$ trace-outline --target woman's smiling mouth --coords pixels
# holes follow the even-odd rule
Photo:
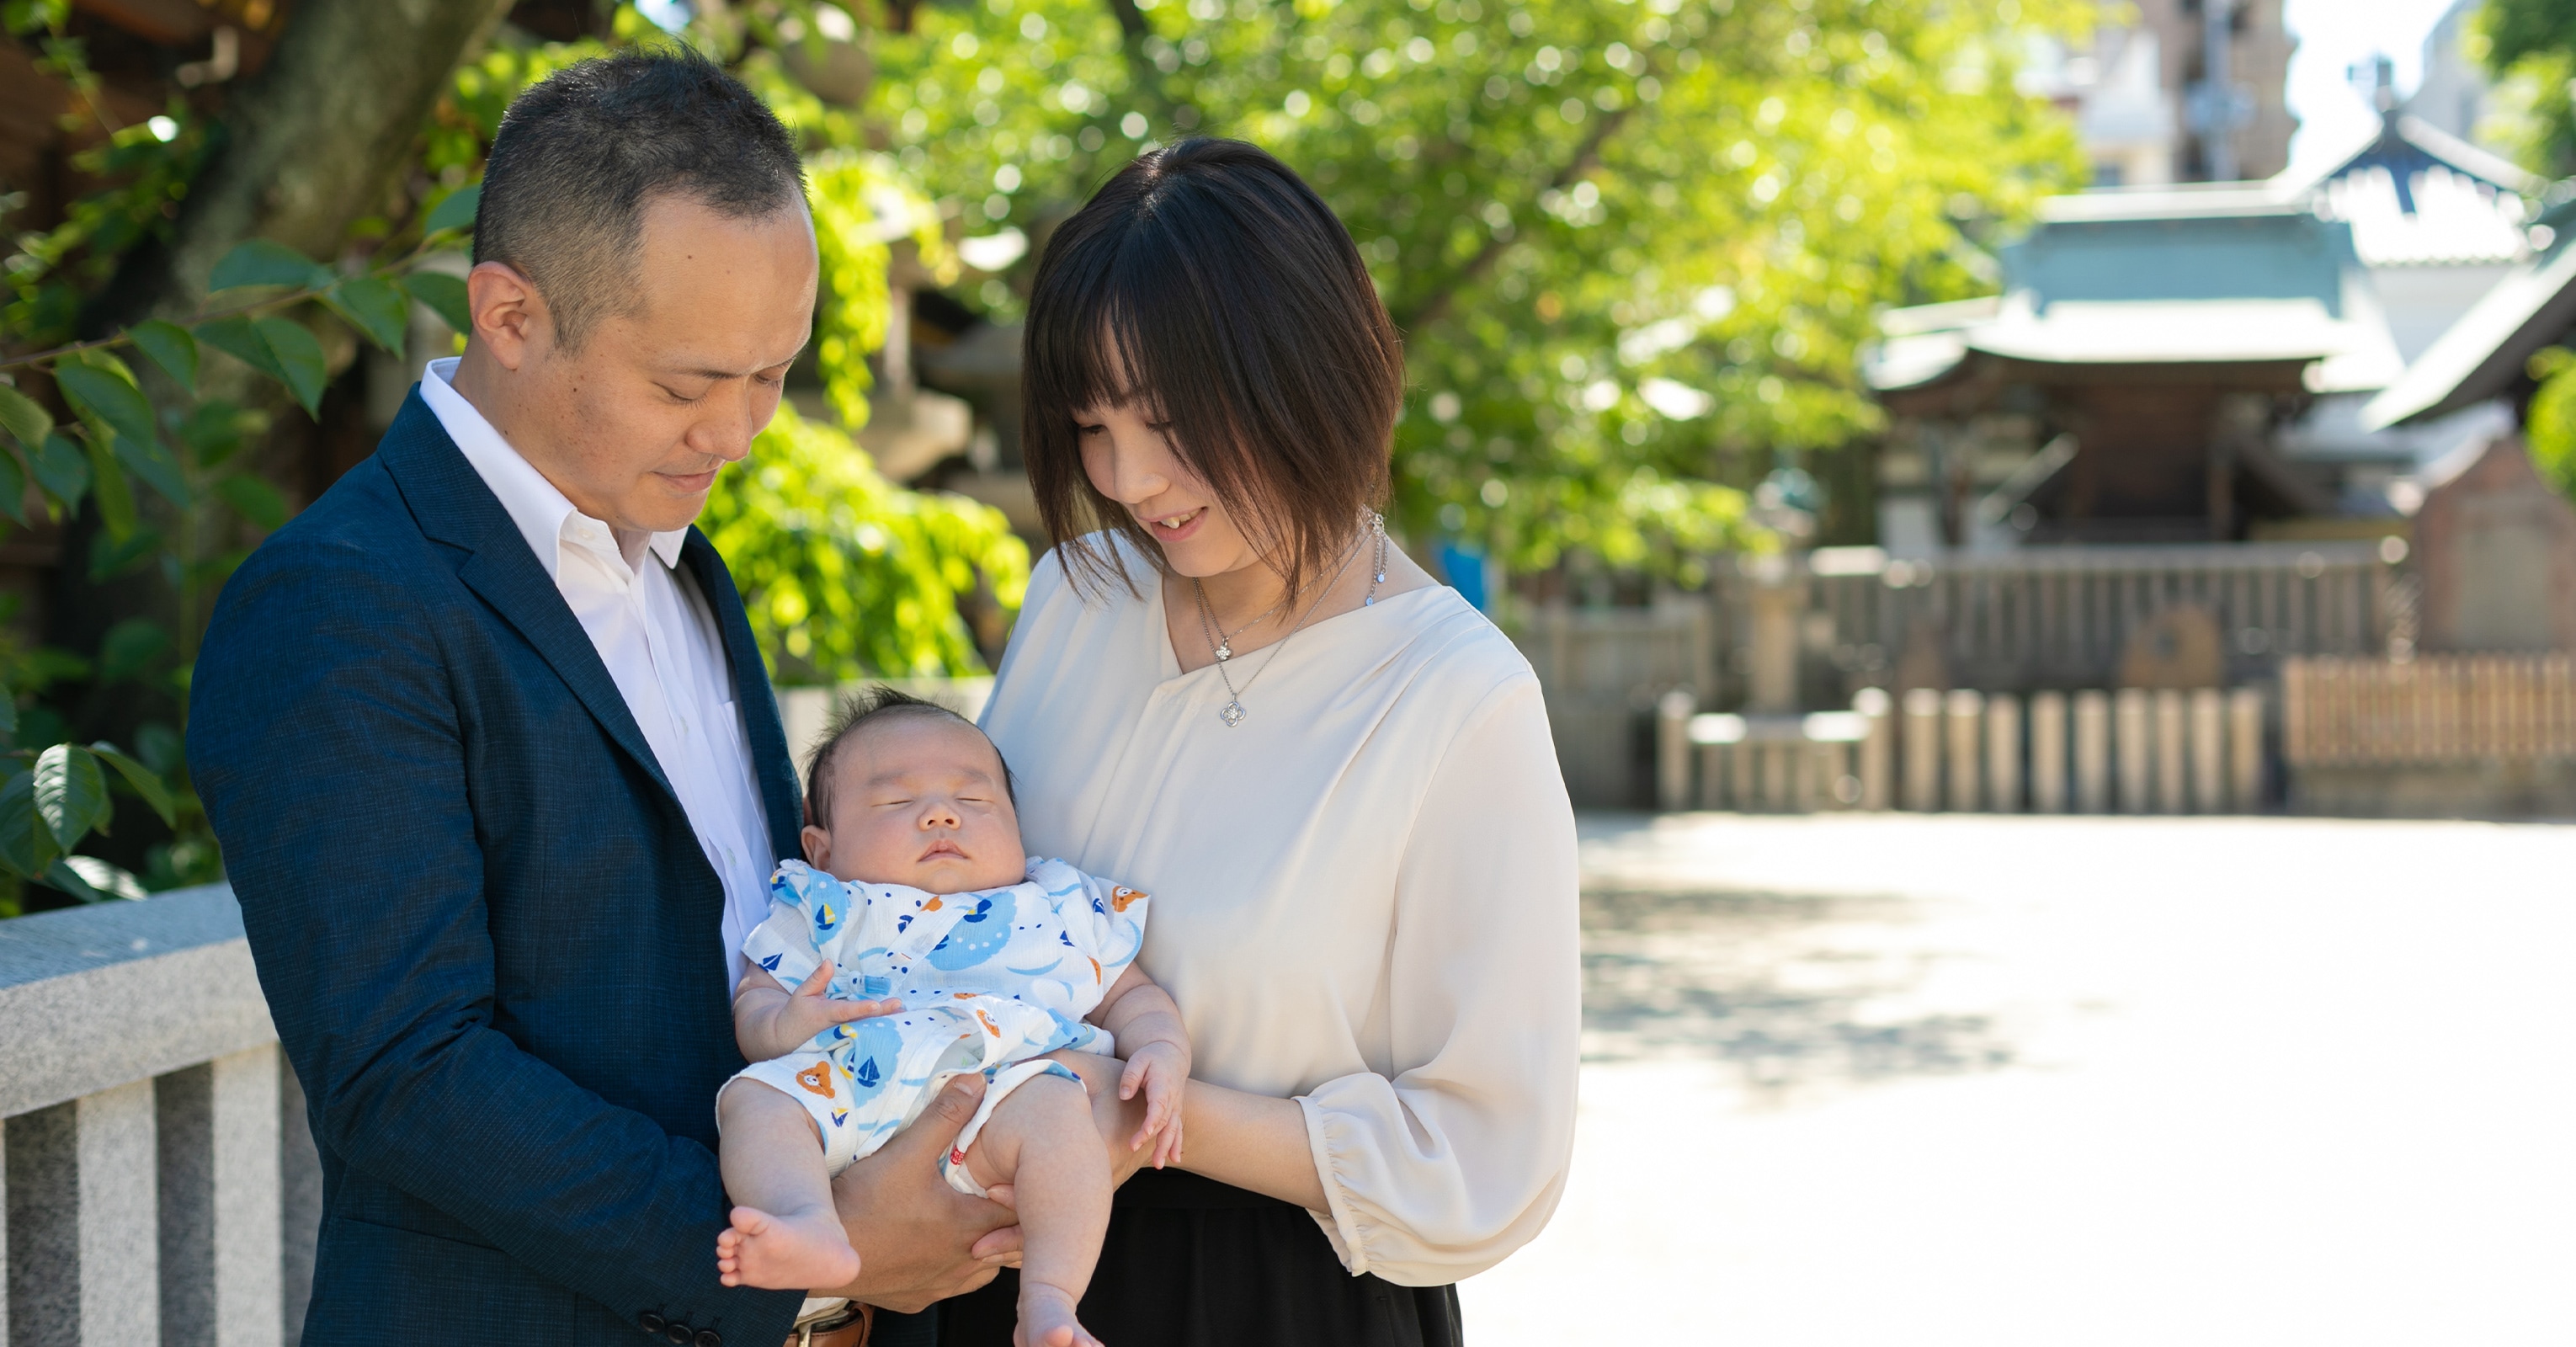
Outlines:
[[[1154,537],[1167,541],[1178,541],[1193,535],[1206,518],[1208,508],[1201,507],[1191,510],[1157,516],[1148,516],[1145,521]]]

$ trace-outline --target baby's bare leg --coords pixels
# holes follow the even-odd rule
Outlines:
[[[1098,1340],[1081,1328],[1074,1311],[1095,1267],[1110,1214],[1111,1181],[1108,1162],[1088,1095],[1081,1084],[1050,1075],[1026,1081],[998,1105],[966,1156],[969,1172],[983,1187],[1012,1184],[1024,1239],[1017,1347],[1099,1347]]]
[[[735,1202],[730,1227],[719,1234],[717,1252],[722,1284],[800,1290],[841,1286],[857,1277],[861,1263],[835,1213],[821,1133],[801,1103],[756,1079],[731,1082],[719,1096],[720,1169],[728,1193]]]

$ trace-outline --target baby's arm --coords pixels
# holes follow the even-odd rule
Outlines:
[[[1182,1154],[1181,1095],[1191,1069],[1191,1051],[1176,1001],[1131,962],[1091,1018],[1113,1035],[1119,1055],[1127,1060],[1119,1085],[1119,1099],[1134,1099],[1141,1088],[1147,1100],[1146,1120],[1130,1144],[1132,1151],[1150,1139],[1157,1140],[1151,1162],[1159,1169]]]
[[[762,968],[750,968],[737,990],[733,1006],[739,1052],[749,1061],[769,1060],[796,1051],[815,1035],[833,1025],[900,1011],[900,1000],[858,1001],[833,999],[826,994],[835,966],[827,959],[792,992]]]

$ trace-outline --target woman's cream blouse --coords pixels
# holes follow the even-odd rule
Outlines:
[[[1318,1219],[1348,1269],[1408,1285],[1445,1285],[1489,1268],[1538,1233],[1558,1202],[1571,1150],[1579,1035],[1578,882],[1573,823],[1534,675],[1512,643],[1449,588],[1430,586],[1310,625],[1286,643],[1241,655],[1231,669],[1249,718],[1230,729],[1217,716],[1228,695],[1214,666],[1182,674],[1169,641],[1157,573],[1130,556],[1143,598],[1113,581],[1086,595],[1051,553],[1037,568],[982,723],[1014,769],[1025,847],[1154,895],[1141,965],[1177,999],[1193,1043],[1195,1076],[1226,1087],[1299,1101],[1331,1214]]]

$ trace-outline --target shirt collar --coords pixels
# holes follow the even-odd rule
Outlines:
[[[581,513],[565,495],[508,443],[479,411],[451,386],[459,357],[429,361],[420,384],[421,396],[473,468],[502,505],[551,579],[559,579],[561,548],[569,543],[623,559],[606,524]],[[648,549],[667,569],[677,567],[687,533],[684,529],[649,534]]]

